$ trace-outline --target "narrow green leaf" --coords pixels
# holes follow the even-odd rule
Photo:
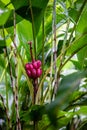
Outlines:
[[[80,33],[80,35],[87,32],[87,21],[86,23],[87,19],[87,1],[86,3],[82,13],[81,14],[79,20],[77,24],[76,30],[76,34],[79,35]]]
[[[66,50],[67,50],[67,54],[74,54],[74,51],[76,54],[76,50],[78,50],[86,46],[87,46],[87,33],[86,33],[84,34],[83,34],[76,38],[70,45]]]

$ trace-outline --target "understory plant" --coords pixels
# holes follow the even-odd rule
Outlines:
[[[37,0],[1,0],[0,3],[0,130],[87,130],[87,23],[86,25],[87,17],[87,0]]]

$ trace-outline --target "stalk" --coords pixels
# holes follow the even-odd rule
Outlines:
[[[61,55],[60,59],[60,63],[59,68],[57,73],[58,85],[59,83],[60,75],[61,69],[60,69],[64,61],[65,56],[66,52],[66,45],[68,33],[70,22],[69,17],[67,20],[66,30],[63,42],[63,46],[61,52],[62,55]]]
[[[34,19],[33,13],[31,0],[29,0],[30,8],[31,15],[32,23],[32,28],[33,34],[34,46],[34,50],[35,60],[36,58],[36,32],[35,28]]]
[[[8,90],[7,79],[7,75],[5,70],[5,77],[6,89],[6,106],[8,110]],[[9,60],[7,49],[7,47],[5,47],[4,51],[4,55],[5,59],[7,59],[9,62],[8,58]],[[4,26],[2,27],[4,40],[5,45],[6,45],[5,36],[4,30]],[[6,64],[6,63],[5,62],[5,64]]]
[[[9,113],[8,100],[8,90],[7,77],[7,73],[5,71],[5,77],[6,91],[6,108],[5,106],[3,97],[1,96],[2,101],[6,112],[7,118],[7,122],[8,130],[10,130],[8,129],[12,130],[11,121],[8,113]],[[5,58],[6,59],[8,60],[8,66],[9,64],[9,58],[7,48],[6,46],[4,50]],[[3,25],[2,29],[3,31],[4,43],[6,44],[5,36],[4,27]]]
[[[38,88],[38,80],[36,79],[33,80],[34,92],[34,105],[36,101],[36,96]]]
[[[43,16],[42,23],[42,79],[44,75],[44,18]],[[43,88],[42,86],[41,95],[41,100],[43,100]],[[42,83],[42,85],[43,85],[43,84]]]
[[[61,68],[65,65],[63,64],[67,64],[66,63],[68,60],[69,59],[72,57],[73,56],[71,56],[63,63],[65,55],[67,50],[65,44],[66,46],[68,32],[70,20],[68,18],[67,23],[66,31],[63,44],[62,53],[61,51],[62,54],[60,60],[61,58],[59,69],[57,74],[57,78],[61,77],[60,76],[60,74]],[[74,26],[69,38],[68,43],[68,48],[69,46],[69,45],[72,41],[72,37],[75,30],[80,17],[80,16],[83,11],[85,5],[87,1],[85,0],[84,0],[83,4],[80,9],[79,13],[76,20],[76,24],[74,24]]]
[[[43,78],[40,83],[38,89],[36,98],[36,102],[37,104],[40,100],[40,92],[43,86],[42,85],[47,75],[50,71],[51,69],[51,65],[46,71]],[[61,71],[65,64],[78,52],[83,48],[86,46],[87,46],[87,44],[84,45],[73,52],[68,58],[68,60],[67,58],[65,62],[64,60],[64,62],[60,68],[59,70]],[[56,62],[61,58],[62,54],[61,54],[57,57]],[[67,47],[66,50],[67,51],[71,46],[71,45]],[[77,42],[79,40],[81,36],[76,40]],[[54,63],[53,61],[52,66],[54,66],[55,62]],[[75,42],[71,43],[74,44],[74,43]],[[84,35],[85,35],[85,34],[84,33]],[[59,73],[60,73],[60,72],[59,71]]]
[[[55,62],[54,65],[54,96],[56,96],[57,88],[58,84],[57,79],[57,68],[56,64],[57,54],[57,49],[56,36],[56,0],[54,0],[53,5],[53,29],[52,27],[53,33],[53,50],[54,48],[53,57],[53,61]]]
[[[14,99],[15,103],[16,117],[16,130],[21,130],[21,126],[19,114],[18,100],[18,87],[17,74],[17,61],[16,48],[15,49],[14,53],[15,59],[15,77],[13,89],[14,91]],[[14,41],[13,42],[15,48],[16,45],[16,18],[15,9],[13,13],[14,17]]]
[[[34,61],[34,58],[32,50],[32,42],[28,42],[28,43],[30,46],[30,50],[31,60]]]
[[[34,79],[33,81],[34,91],[34,104],[36,104],[36,96],[38,88],[38,79]],[[34,130],[38,130],[38,122],[34,120],[33,122],[34,128]]]
[[[34,91],[34,99],[33,97],[34,101],[33,103],[35,104],[36,100],[36,96],[38,88],[38,79],[33,79],[33,83]],[[28,42],[28,43],[30,47],[30,53],[32,62],[35,61],[32,50],[32,42]]]
[[[37,104],[36,103],[36,96],[38,88],[38,79],[36,78],[37,79],[32,79],[34,90],[34,97],[33,100],[34,98],[33,105]],[[32,42],[28,42],[28,43],[30,46],[30,53],[32,62],[35,61],[32,51]],[[34,128],[34,130],[38,130],[38,122],[34,120],[33,122]]]
[[[65,65],[68,60],[66,60],[63,64],[64,59],[67,49],[66,48],[66,44],[68,32],[70,20],[68,18],[67,23],[66,31],[63,44],[62,53],[61,51],[62,55],[61,57],[60,60],[61,58],[59,69],[57,75],[58,80],[60,76],[60,74],[61,69],[64,65],[64,63]],[[81,14],[83,11],[85,5],[87,1],[85,0],[84,0],[83,4],[80,9],[79,13],[76,20],[76,24],[74,24],[74,26],[69,38],[68,43],[68,47],[69,45],[72,41],[72,37],[75,30],[78,22]],[[70,59],[72,56],[69,57],[69,58]]]
[[[51,58],[50,71],[50,79],[49,92],[49,99],[51,103],[52,99],[53,98],[51,98],[53,94],[51,94],[55,92],[51,90],[54,89],[52,87],[52,83],[53,75],[52,77],[53,71],[53,36],[52,34],[51,40],[52,44],[51,42]]]
[[[12,126],[11,125],[9,116],[7,107],[5,105],[4,99],[0,93],[0,98],[3,104],[5,111],[7,119],[8,124],[8,128],[6,129],[11,130],[12,130]]]

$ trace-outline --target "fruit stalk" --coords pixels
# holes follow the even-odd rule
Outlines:
[[[38,89],[38,79],[34,79],[33,83],[34,89],[34,103],[35,105],[37,91]]]
[[[30,45],[30,50],[31,60],[34,61],[34,59],[32,51],[32,42],[31,41],[27,43]]]
[[[37,65],[34,59],[32,51],[32,42],[28,42],[28,43],[30,46],[30,53],[32,62],[31,65],[31,71],[29,71],[33,73],[29,73],[32,75],[30,75],[33,79],[34,93],[34,103],[35,105],[37,91],[38,89],[38,81],[36,72],[37,66]],[[34,123],[34,130],[38,129],[36,128],[36,124],[37,124],[35,120]]]

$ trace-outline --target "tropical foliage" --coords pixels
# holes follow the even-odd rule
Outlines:
[[[0,130],[87,130],[87,0],[0,0]],[[42,76],[37,79],[37,83],[38,87],[35,93],[34,79],[29,78],[25,70],[25,64],[31,61],[31,55],[28,42],[32,41],[32,49],[35,60],[40,60],[42,63]]]

